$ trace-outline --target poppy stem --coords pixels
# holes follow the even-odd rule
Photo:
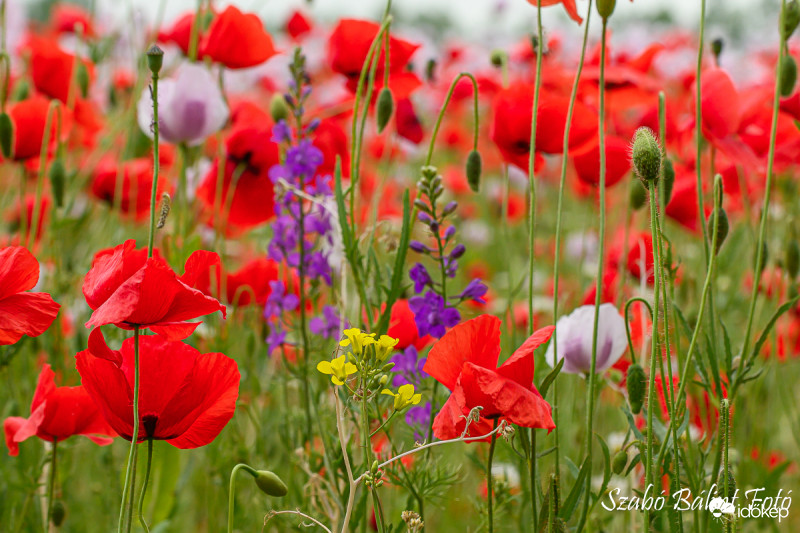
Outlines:
[[[48,486],[47,503],[47,509],[45,525],[45,533],[49,531],[52,518],[52,513],[54,497],[57,465],[57,438],[54,438],[52,443],[51,458]]]
[[[229,486],[228,513],[227,533],[232,533],[233,531],[234,508],[235,498],[235,489],[236,475],[240,469],[243,469],[255,478],[258,476],[257,471],[248,465],[243,463],[239,463],[232,469],[230,477]]]
[[[138,520],[145,532],[149,533],[150,531],[149,527],[143,515],[143,506],[149,480],[151,467],[153,448],[153,438],[148,438],[148,451],[145,475],[138,503]]]
[[[493,422],[493,431],[490,443],[489,453],[487,463],[487,491],[488,513],[488,519],[489,533],[493,533],[493,485],[492,466],[497,434],[496,431],[498,424],[498,420],[496,417]]]
[[[26,199],[27,179],[24,165],[20,165],[20,185],[19,192],[20,214],[19,243],[21,245],[26,245],[28,238],[28,217]]]
[[[699,225],[700,225],[703,237],[704,254],[706,267],[710,260],[710,256],[708,244],[708,233],[705,222],[704,202],[702,186],[702,167],[701,163],[703,138],[702,129],[702,108],[701,104],[702,84],[702,62],[704,50],[704,35],[706,4],[706,0],[701,0],[700,23],[698,53],[696,71],[696,100],[695,105],[696,125],[696,189],[698,208]]]
[[[134,329],[134,384],[133,415],[133,426],[127,464],[118,524],[118,533],[122,533],[126,520],[126,509],[128,505],[129,494],[133,491],[132,485],[135,481],[135,463],[139,426],[139,419],[138,406],[140,382],[139,347],[139,339],[140,331],[138,325]],[[130,512],[127,513],[127,529],[129,532],[131,519]]]
[[[159,75],[157,71],[152,71],[152,86],[153,120],[153,176],[150,200],[150,220],[148,240],[148,258],[153,256],[155,224],[156,220],[156,200],[159,172],[159,126],[158,103],[158,83]]]
[[[39,168],[37,174],[35,198],[32,210],[32,214],[28,239],[28,247],[31,248],[35,244],[37,235],[41,228],[41,215],[43,188],[47,165],[48,151],[50,145],[53,116],[58,110],[59,100],[52,100],[49,105],[46,117],[40,154]],[[26,215],[27,213],[27,206],[23,205]]]

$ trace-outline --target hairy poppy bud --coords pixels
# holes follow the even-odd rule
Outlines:
[[[501,67],[505,63],[506,59],[506,52],[500,49],[496,49],[491,52],[490,59],[491,64],[496,67]]]
[[[663,180],[664,178],[662,205],[667,206],[671,200],[675,179],[675,173],[672,161],[668,158],[664,158],[663,163]]]
[[[281,93],[275,93],[271,99],[270,104],[270,114],[274,122],[278,122],[287,118],[289,111],[287,103],[284,97]]]
[[[724,47],[724,42],[722,38],[715,38],[711,43],[711,49],[714,56],[718,64],[719,58]]]
[[[791,55],[785,55],[782,60],[780,65],[781,71],[781,77],[780,90],[781,96],[786,97],[790,96],[793,92],[797,79],[797,64]]]
[[[614,455],[612,462],[612,470],[615,474],[620,475],[622,474],[627,464],[628,460],[627,449],[623,449],[618,452]]]
[[[165,192],[162,195],[160,209],[160,213],[156,228],[161,230],[165,224],[171,209],[171,199],[169,194]]]
[[[633,180],[631,184],[629,198],[630,205],[633,210],[637,210],[641,208],[645,204],[647,197],[647,192],[640,180]]]
[[[81,60],[77,62],[76,78],[77,84],[80,91],[81,96],[85,99],[88,95],[89,89],[89,75],[88,70],[86,66]]]
[[[468,183],[471,190],[477,193],[480,187],[480,179],[482,171],[482,161],[480,153],[476,150],[472,150],[468,156],[466,166],[466,174]]]
[[[720,471],[719,477],[717,481],[717,494],[721,497],[727,500],[733,498],[736,492],[736,482],[732,472],[730,468],[727,469],[727,476],[728,488],[725,492],[725,473]]]
[[[800,245],[796,240],[792,239],[787,244],[785,252],[784,265],[787,273],[791,279],[795,279],[800,271]]]
[[[628,393],[631,410],[634,414],[638,414],[642,409],[645,397],[646,389],[646,379],[644,369],[638,364],[633,364],[628,369],[627,374],[626,385]]]
[[[161,48],[154,44],[148,49],[147,54],[147,58],[148,66],[151,72],[154,76],[158,75],[162,67],[163,63],[163,57],[164,53]]]
[[[14,127],[10,117],[5,111],[0,116],[0,149],[4,158],[11,158],[13,154]]]
[[[57,207],[62,207],[63,203],[65,177],[66,171],[62,159],[58,156],[51,165],[48,176],[50,180],[53,196]]]
[[[718,253],[728,234],[729,230],[729,223],[727,215],[724,209],[720,208],[715,208],[709,216],[708,223],[708,227],[709,239],[713,239],[715,228],[717,233],[715,253]]]
[[[288,488],[282,480],[274,473],[270,471],[258,470],[255,479],[256,483],[261,490],[268,495],[275,497],[284,497],[288,492]]]
[[[786,3],[785,10],[782,14],[781,21],[782,36],[784,41],[788,40],[794,32],[800,22],[800,3],[796,0],[791,0]]]
[[[649,128],[645,127],[641,127],[636,130],[634,138],[632,150],[632,160],[634,169],[636,173],[643,182],[649,189],[649,184],[657,182],[661,166],[661,151],[655,136]]]
[[[597,11],[601,18],[605,19],[609,18],[612,14],[615,8],[616,4],[616,0],[597,0],[596,5]]]
[[[378,133],[382,132],[388,123],[393,113],[394,105],[392,94],[388,87],[384,87],[381,91],[377,101],[376,114],[376,118]]]
[[[61,500],[57,500],[52,504],[51,517],[51,521],[55,527],[60,527],[63,522],[66,515],[66,509],[64,504]]]

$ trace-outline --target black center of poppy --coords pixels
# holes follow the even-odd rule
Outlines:
[[[145,431],[145,435],[147,439],[154,437],[155,433],[156,426],[158,421],[158,416],[153,414],[147,414],[142,416],[142,424]]]

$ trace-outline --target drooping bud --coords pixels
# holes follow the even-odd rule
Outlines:
[[[61,526],[63,522],[66,515],[66,508],[62,500],[57,500],[52,504],[51,515],[51,521],[53,525],[57,528]]]
[[[255,479],[255,481],[259,488],[266,494],[275,497],[284,497],[288,492],[288,488],[282,480],[273,472],[264,470],[258,470]]]
[[[643,182],[649,189],[649,184],[657,182],[661,166],[661,150],[655,136],[650,128],[644,127],[640,127],[635,132],[632,150],[632,161],[635,172]]]
[[[466,175],[469,186],[472,191],[478,193],[480,186],[480,179],[482,171],[482,161],[480,153],[476,150],[472,150],[468,156],[466,166]]]
[[[780,92],[782,97],[788,97],[793,93],[797,78],[797,65],[794,59],[791,55],[785,55],[782,59],[780,66],[781,70],[781,75]]]
[[[58,156],[51,165],[48,176],[51,183],[51,187],[54,199],[57,207],[63,207],[64,188],[66,179],[66,171],[62,159]]]
[[[622,449],[613,456],[612,463],[612,470],[615,474],[620,475],[623,473],[628,461],[628,455],[626,449]]]
[[[795,279],[800,271],[800,245],[795,239],[791,239],[787,244],[785,252],[784,265],[787,273],[791,279]]]
[[[393,97],[391,91],[388,87],[384,87],[381,91],[378,98],[376,109],[376,121],[378,133],[382,133],[389,121],[393,113],[394,107]]]
[[[609,18],[612,14],[615,8],[616,4],[616,0],[597,0],[596,5],[597,11],[601,18],[605,19]]]
[[[782,37],[784,41],[788,40],[794,32],[800,23],[800,3],[796,0],[789,0],[786,4],[785,9],[781,17],[781,23]]]
[[[628,397],[631,410],[634,414],[638,414],[642,409],[645,397],[646,389],[646,378],[644,370],[640,364],[633,364],[628,369],[627,374],[626,385],[628,393]]]
[[[154,76],[158,75],[162,67],[163,63],[163,57],[164,53],[161,48],[154,44],[148,49],[147,54],[147,60],[149,69]]]
[[[717,64],[719,64],[719,59],[724,47],[724,43],[723,39],[718,37],[712,40],[711,45],[712,54],[714,55]]]
[[[637,210],[644,206],[647,199],[647,192],[640,180],[633,180],[631,184],[629,198],[630,205],[633,210]]]
[[[89,75],[88,70],[85,64],[81,61],[77,61],[76,72],[76,78],[77,84],[81,94],[82,98],[87,98],[89,90]]]
[[[717,235],[715,253],[718,253],[728,234],[729,230],[729,223],[727,215],[724,209],[720,208],[715,208],[709,216],[708,221],[708,227],[709,239],[713,239],[713,237],[715,230]]]
[[[278,122],[287,118],[289,113],[289,109],[283,94],[276,92],[272,97],[270,101],[270,115],[274,122]]]
[[[169,194],[165,192],[162,194],[160,208],[160,212],[158,221],[156,227],[158,229],[162,229],[165,225],[167,219],[170,212],[171,206],[171,199]]]
[[[8,159],[13,157],[14,135],[14,128],[10,117],[7,112],[0,113],[0,149],[4,158]]]

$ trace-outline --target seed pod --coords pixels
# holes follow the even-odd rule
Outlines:
[[[637,210],[643,207],[647,199],[647,192],[640,180],[633,180],[631,184],[629,198],[630,205],[633,210]]]
[[[161,48],[154,44],[150,47],[146,53],[147,57],[148,66],[151,72],[155,76],[157,76],[161,69],[163,64],[163,59],[164,53]]]
[[[278,122],[287,118],[289,113],[289,109],[286,100],[282,94],[276,92],[272,97],[270,101],[270,114],[274,122]]]
[[[789,55],[783,57],[780,65],[781,71],[781,78],[780,91],[782,97],[789,97],[794,92],[794,88],[797,80],[797,65],[793,57]]]
[[[781,23],[782,37],[784,41],[788,40],[794,32],[800,22],[800,3],[796,0],[791,0],[786,3],[785,10],[782,14],[781,19]]]
[[[282,480],[274,473],[270,471],[259,470],[255,479],[256,483],[261,490],[268,495],[275,497],[284,497],[288,492],[288,488]]]
[[[51,183],[51,187],[54,199],[57,207],[62,207],[63,205],[64,188],[66,176],[65,168],[61,158],[57,157],[51,165],[48,176]]]
[[[596,7],[597,7],[597,11],[601,18],[605,19],[609,18],[612,14],[615,8],[616,4],[616,0],[597,0]]]
[[[64,504],[61,500],[57,500],[52,504],[51,517],[51,521],[55,527],[60,527],[62,524],[66,515],[66,509]]]
[[[713,54],[719,63],[719,58],[724,47],[724,42],[722,38],[715,38],[711,43],[711,49]]]
[[[728,489],[726,493],[725,488],[725,472],[720,472],[717,482],[717,495],[727,500],[732,498],[736,492],[736,482],[732,471],[729,467],[727,471],[728,485]]]
[[[708,223],[708,227],[709,239],[713,241],[713,237],[716,224],[716,234],[717,232],[715,253],[718,253],[728,234],[729,230],[729,223],[727,215],[724,209],[720,208],[715,208],[709,216]]]
[[[640,127],[636,132],[634,138],[632,152],[632,161],[635,172],[648,188],[650,183],[656,183],[658,179],[661,166],[661,152],[660,147],[652,130],[646,127]]]
[[[384,130],[390,119],[393,113],[394,105],[392,94],[388,87],[384,87],[380,93],[377,101],[376,118],[378,133],[380,133]]]
[[[784,265],[787,273],[791,279],[795,279],[800,271],[800,245],[796,240],[792,239],[788,243],[786,247],[785,254]]]
[[[672,161],[668,158],[664,158],[663,163],[663,180],[664,178],[662,205],[667,206],[671,200],[675,179],[675,173]]]
[[[4,111],[0,116],[0,149],[4,158],[8,159],[13,157],[14,135],[14,128],[10,116]]]
[[[496,49],[491,52],[490,59],[491,64],[496,67],[500,67],[504,64],[506,57],[506,53],[502,50]]]
[[[644,370],[640,364],[633,364],[628,369],[626,383],[631,410],[634,414],[638,414],[642,410],[646,392],[646,378]]]
[[[622,474],[626,466],[628,461],[628,457],[627,450],[623,449],[616,453],[612,460],[612,470],[615,474],[620,475]]]
[[[83,98],[87,98],[89,90],[89,82],[90,82],[88,70],[86,66],[82,61],[78,61],[77,64],[76,79],[77,83],[80,93]]]
[[[469,186],[472,191],[478,193],[480,186],[480,179],[482,171],[482,161],[480,153],[476,150],[472,150],[468,156],[466,166],[466,175]]]

